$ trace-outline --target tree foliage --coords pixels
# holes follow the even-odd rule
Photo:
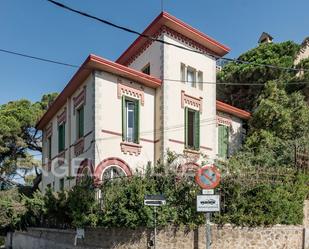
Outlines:
[[[287,68],[294,68],[294,59],[300,48],[299,44],[289,41],[280,43],[261,44],[257,47],[242,54],[238,59],[242,61],[249,62],[253,64],[233,62],[227,64],[223,67],[222,71],[218,73],[218,81],[221,82],[244,83],[250,84],[246,86],[232,85],[218,85],[217,90],[218,98],[237,107],[251,111],[253,108],[260,93],[263,89],[263,86],[257,86],[252,84],[257,83],[267,83],[268,81],[279,80],[286,83],[295,77],[296,71],[283,70],[278,68],[260,66],[260,64],[272,65]]]
[[[35,160],[31,154],[31,152],[42,152],[41,143],[41,133],[35,129],[35,124],[47,108],[49,103],[54,100],[57,95],[56,93],[52,93],[43,96],[40,102],[33,103],[25,99],[9,102],[0,106],[0,175],[2,175],[2,181],[10,181],[12,176],[20,173],[19,169],[23,169],[26,172],[34,167],[38,166],[39,162]],[[24,177],[26,174],[19,176]]]

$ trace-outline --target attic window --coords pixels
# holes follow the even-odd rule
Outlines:
[[[147,64],[147,65],[143,67],[142,72],[146,74],[150,75],[150,63]]]

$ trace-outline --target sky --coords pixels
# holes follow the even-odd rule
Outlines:
[[[136,35],[124,32],[67,11],[51,4],[44,0],[0,0],[0,49],[8,50],[72,64],[80,65],[90,53],[98,55],[111,60],[116,60],[127,47],[136,39]],[[301,43],[305,37],[309,36],[309,17],[308,13],[309,5],[309,0],[215,0],[193,0],[189,1],[179,0],[164,0],[164,10],[231,48],[231,52],[226,56],[234,58],[257,45],[257,40],[263,31],[270,33],[274,38],[274,42],[280,42],[290,40]],[[24,98],[37,102],[43,94],[53,92],[60,92],[72,77],[76,69],[28,59],[0,52],[0,104],[13,100]],[[115,0],[111,1],[103,0],[58,0],[63,3],[91,14],[138,31],[142,32],[147,26],[161,11],[161,0]]]

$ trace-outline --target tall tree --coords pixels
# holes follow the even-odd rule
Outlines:
[[[263,84],[273,80],[280,80],[284,82],[288,82],[295,76],[296,72],[294,71],[283,70],[278,68],[259,66],[256,64],[261,64],[274,65],[279,67],[292,68],[294,67],[294,59],[299,50],[300,46],[292,41],[286,41],[288,42],[279,43],[261,44],[257,47],[244,53],[238,58],[239,60],[254,63],[250,64],[233,62],[227,64],[223,67],[222,71],[218,73],[218,82],[247,83],[250,84],[245,86],[233,85],[218,85],[217,91],[218,98],[226,102],[243,109],[251,111],[253,108],[260,94],[263,89],[263,85],[259,86],[253,85],[253,83],[261,83]]]
[[[47,94],[42,97],[41,101],[34,103],[25,99],[9,102],[0,106],[0,177],[2,182],[12,182],[12,179],[17,175],[24,178],[30,170],[34,169],[38,177],[40,174],[37,170],[39,162],[33,158],[33,153],[42,153],[41,138],[41,133],[35,129],[35,125],[38,120],[46,110],[49,104],[54,100],[58,93],[50,93],[52,94]]]

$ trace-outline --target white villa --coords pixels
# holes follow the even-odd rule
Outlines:
[[[216,58],[221,57],[229,52],[229,48],[163,11],[142,33],[167,42],[205,53],[196,53],[163,43],[150,40],[141,36],[137,38],[115,63],[95,55],[89,55],[85,61],[36,125],[43,133],[43,164],[44,172],[40,188],[44,191],[45,187],[51,187],[56,191],[73,186],[82,174],[92,175],[98,181],[117,176],[131,176],[137,168],[141,172],[150,161],[153,165],[158,159],[163,160],[167,149],[194,159],[188,164],[179,166],[185,170],[200,163],[202,155],[206,156],[211,163],[216,159],[225,159],[241,146],[244,133],[243,125],[250,117],[250,113],[216,100]]]

